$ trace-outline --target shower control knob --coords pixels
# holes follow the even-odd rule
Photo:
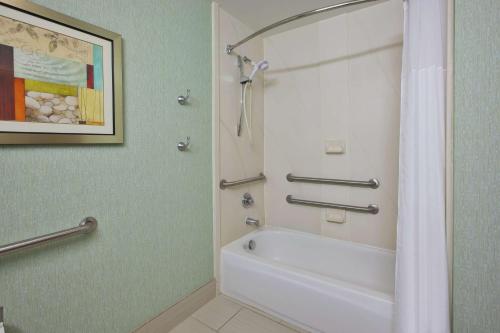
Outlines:
[[[242,205],[244,208],[248,208],[252,206],[254,204],[254,200],[250,193],[245,193],[243,196],[242,201]]]

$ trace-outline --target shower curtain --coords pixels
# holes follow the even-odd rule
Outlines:
[[[450,331],[445,220],[445,131],[446,63],[446,0],[404,0],[404,35],[401,106],[398,215],[395,308],[394,333],[446,333]]]

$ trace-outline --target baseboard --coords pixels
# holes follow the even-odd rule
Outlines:
[[[151,320],[147,322],[133,332],[136,333],[163,333],[168,332],[186,319],[205,304],[215,297],[216,293],[216,285],[215,278],[208,283],[195,291]]]

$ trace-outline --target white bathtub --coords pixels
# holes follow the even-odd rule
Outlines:
[[[381,249],[282,228],[267,227],[251,233],[223,247],[221,255],[221,292],[312,332],[339,333],[391,333],[393,310],[394,269],[395,256],[393,251]],[[253,250],[248,249],[249,240],[256,242]]]

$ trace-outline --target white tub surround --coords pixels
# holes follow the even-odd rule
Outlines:
[[[265,185],[265,218],[274,225],[394,250],[396,246],[399,123],[403,11],[401,0],[376,2],[370,7],[358,9],[307,25],[264,37],[264,58],[270,62],[270,68],[265,73],[264,106],[264,173],[268,179]],[[288,194],[301,199],[361,206],[376,204],[381,209],[377,215],[370,215],[346,212],[340,223],[331,223],[325,209],[290,205],[284,200]],[[288,182],[285,177],[289,173],[301,176],[361,180],[376,178],[380,180],[380,187],[376,189]]]
[[[271,314],[305,329],[315,332],[336,333],[354,332],[359,333],[391,333],[393,312],[394,266],[394,252],[387,250],[287,229],[268,227],[253,232],[223,247],[221,261],[221,290],[224,294],[261,309]],[[248,245],[250,240],[254,241],[255,248],[251,251]]]

